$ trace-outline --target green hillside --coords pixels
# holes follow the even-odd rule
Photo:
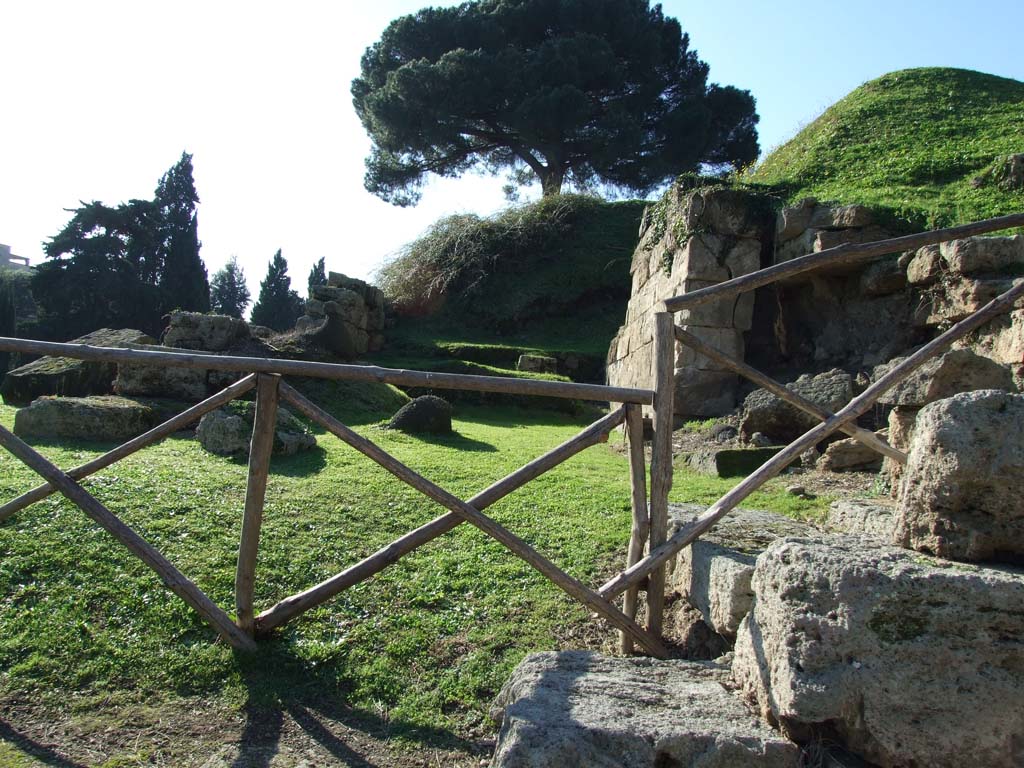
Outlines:
[[[751,181],[783,186],[790,200],[812,196],[824,201],[865,204],[886,210],[914,227],[935,227],[1024,211],[1024,189],[1007,178],[1007,155],[1024,152],[1024,83],[973,71],[947,68],[922,68],[893,72],[863,85],[835,104],[783,146],[770,153],[749,176]]]

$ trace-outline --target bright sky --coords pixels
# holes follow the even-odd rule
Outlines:
[[[349,91],[361,54],[391,20],[428,4],[419,0],[255,2],[180,0],[174,3],[102,0],[0,1],[3,66],[0,80],[0,241],[34,262],[43,260],[41,243],[61,229],[80,200],[115,204],[131,198],[151,198],[158,179],[186,150],[194,155],[202,254],[211,275],[235,254],[245,270],[254,299],[273,253],[282,247],[295,288],[304,294],[307,273],[316,259],[324,255],[328,269],[367,279],[389,256],[443,215],[466,211],[488,214],[504,206],[500,178],[468,177],[431,184],[417,208],[399,209],[372,197],[362,186],[363,162],[370,145],[352,109]],[[750,89],[758,101],[762,150],[776,146],[853,88],[888,71],[915,66],[956,66],[1024,80],[1019,31],[1024,28],[1024,3],[1007,0],[862,0],[853,3],[834,0],[665,0],[664,12],[679,19],[699,54],[710,65],[712,81]]]

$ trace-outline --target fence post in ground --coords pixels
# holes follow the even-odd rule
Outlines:
[[[672,438],[675,391],[675,341],[673,315],[668,312],[659,312],[654,315],[653,373],[654,395],[654,434],[652,442],[649,547],[653,550],[665,542],[667,534],[668,497],[672,482]],[[646,591],[648,610],[648,631],[657,638],[662,636],[665,577],[665,567],[662,566],[650,574]]]
[[[250,635],[254,634],[254,613],[253,608],[254,578],[270,461],[275,433],[280,375],[260,374],[258,380],[255,418],[249,456],[247,487],[243,517],[235,584],[236,610],[236,621],[240,629]]]
[[[644,452],[642,411],[639,405],[626,405],[625,425],[630,464],[632,525],[627,557],[627,569],[643,558],[643,550],[649,531],[649,518],[647,500],[646,464]],[[630,618],[635,620],[637,611],[638,588],[634,587],[625,593],[623,612]],[[620,632],[620,649],[625,655],[634,651],[634,639],[625,631]]]

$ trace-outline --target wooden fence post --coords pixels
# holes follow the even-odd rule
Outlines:
[[[654,375],[654,437],[652,442],[649,547],[653,550],[665,542],[667,534],[668,498],[672,483],[672,439],[675,391],[675,341],[673,315],[668,312],[659,312],[654,315],[653,371]],[[648,631],[659,639],[662,635],[665,580],[665,567],[662,566],[650,574],[646,591],[648,610]]]
[[[236,621],[240,629],[250,635],[254,635],[254,613],[253,608],[254,578],[269,468],[276,428],[280,375],[260,374],[258,380],[255,418],[249,456],[247,486],[240,541],[235,586],[236,608]]]
[[[647,491],[646,468],[643,440],[643,420],[640,406],[627,404],[625,423],[629,454],[630,468],[632,524],[627,556],[627,568],[632,566],[641,559],[649,531],[649,517],[647,503]],[[638,588],[634,587],[625,593],[623,611],[628,617],[635,620],[637,610]],[[634,648],[633,638],[623,630],[620,634],[620,648],[623,654],[633,653]]]

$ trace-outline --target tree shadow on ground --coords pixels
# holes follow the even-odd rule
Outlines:
[[[4,720],[0,719],[0,741],[6,741],[13,745],[19,751],[44,765],[56,768],[87,768],[83,764],[64,758],[56,751],[36,741],[17,730]]]

